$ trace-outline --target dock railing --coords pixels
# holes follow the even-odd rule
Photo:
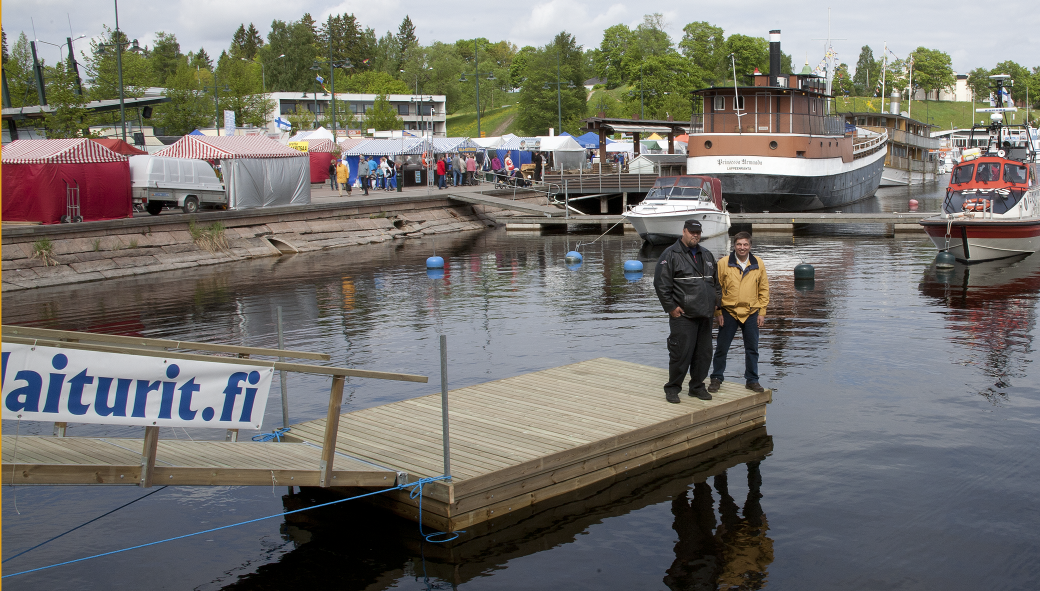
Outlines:
[[[418,375],[255,359],[254,355],[327,361],[332,358],[327,354],[299,351],[136,337],[4,325],[0,327],[3,343],[54,348],[235,365],[270,367],[275,370],[333,377],[321,453],[319,486],[328,487],[333,466],[345,378],[352,377],[424,383],[428,382],[428,377]],[[139,486],[150,487],[159,435],[159,427],[142,423],[145,427],[140,481]],[[55,437],[64,437],[68,422],[54,422]],[[227,429],[226,441],[238,441],[238,429]],[[186,350],[237,356],[232,357],[183,352]],[[90,420],[84,415],[83,423],[103,423]]]

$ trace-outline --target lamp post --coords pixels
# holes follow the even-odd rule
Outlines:
[[[218,138],[220,135],[220,119],[219,96],[219,84],[218,84],[216,72],[214,72],[214,78],[213,82],[214,84],[215,108],[215,125]],[[225,82],[224,87],[225,91],[230,91],[230,89]],[[203,89],[204,92],[208,91],[208,86],[204,86]]]
[[[560,76],[560,68],[559,49],[557,52],[557,83],[546,83],[542,86],[544,90],[548,90],[550,86],[555,86],[557,91],[558,105],[558,120],[557,135],[562,131],[562,101],[560,88],[562,84]],[[568,88],[571,89],[576,88],[573,81],[568,81]]]
[[[478,48],[478,39],[474,39],[474,50],[475,70],[474,74],[476,89],[477,132],[477,136],[481,138],[480,123],[480,107],[479,86],[479,82],[481,74],[479,71]],[[487,80],[491,81],[495,80],[494,73],[490,72],[487,76]],[[465,73],[463,73],[460,78],[459,82],[466,83]]]
[[[419,95],[419,73],[414,73],[415,83],[415,96],[419,96],[418,105],[420,120],[420,127],[421,133],[425,133],[425,128],[423,124],[422,101],[425,99]],[[421,66],[419,70],[422,72],[430,71],[434,68],[426,66]],[[400,73],[405,73],[405,69],[400,69]],[[412,98],[411,102],[416,102],[416,100]],[[431,97],[431,103],[432,101],[432,95]]]
[[[115,44],[118,76],[119,92],[119,105],[121,124],[121,131],[122,139],[125,143],[127,137],[126,128],[124,93],[121,58],[124,43],[120,41],[121,37],[118,20],[118,0],[113,0],[115,9],[115,30],[113,34],[114,43],[108,44],[100,44],[99,47],[104,50]]]

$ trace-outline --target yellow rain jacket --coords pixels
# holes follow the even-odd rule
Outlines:
[[[728,258],[718,264],[718,277],[722,292],[721,307],[731,316],[741,323],[745,322],[749,316],[756,312],[764,319],[769,301],[769,289],[766,269],[761,259],[749,253],[749,265],[743,272],[737,261],[735,253],[731,253]]]

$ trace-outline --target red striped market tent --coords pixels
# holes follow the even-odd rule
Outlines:
[[[310,159],[306,153],[291,148],[264,136],[206,136],[188,135],[153,155],[157,157],[173,157],[219,161],[219,169],[223,176],[228,197],[228,206],[232,209],[244,209],[310,203]]]
[[[328,168],[333,158],[332,154],[335,145],[331,139],[318,139],[312,140],[305,139],[297,141],[308,145],[307,153],[309,154],[310,170],[310,183],[321,184],[328,180],[329,176]]]
[[[70,139],[42,139],[16,140],[3,147],[2,154],[2,178],[4,193],[2,208],[3,220],[39,222],[47,224],[59,223],[63,216],[73,217],[77,213],[69,207],[70,188],[79,187],[79,217],[87,221],[132,217],[130,173],[127,156],[115,152],[98,143],[85,138]]]
[[[275,158],[300,157],[301,153],[265,136],[198,136],[188,135],[153,155],[157,156],[213,160],[240,158]]]
[[[129,156],[134,155],[144,155],[148,152],[139,149],[128,143],[120,139],[114,138],[90,138],[94,141],[104,146],[117,153]]]

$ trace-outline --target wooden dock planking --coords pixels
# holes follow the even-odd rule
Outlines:
[[[320,449],[308,444],[173,440],[159,440],[153,479],[156,484],[193,485],[286,485],[319,486]],[[140,479],[141,455],[142,440],[80,437],[49,437],[25,436],[15,439],[5,435],[2,478],[4,484],[112,484],[137,485]],[[337,486],[393,486],[396,482],[396,472],[337,455],[331,481]]]
[[[424,488],[423,523],[446,530],[472,526],[665,459],[709,447],[724,439],[765,424],[765,405],[771,401],[771,391],[759,394],[727,381],[710,402],[684,396],[682,405],[666,404],[662,390],[668,371],[610,359],[596,359],[454,390],[449,393],[451,435],[452,481],[431,483]],[[336,451],[410,474],[409,481],[441,474],[440,395],[430,395],[341,415]],[[417,503],[404,491],[392,491],[373,501],[412,520],[418,519]],[[303,441],[321,442],[325,419],[293,425],[291,434]]]

